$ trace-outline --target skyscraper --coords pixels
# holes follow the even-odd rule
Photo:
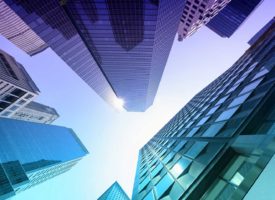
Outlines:
[[[4,118],[0,118],[0,180],[0,199],[5,199],[45,181],[63,173],[69,170],[84,156],[89,153],[73,131],[67,128],[56,126]]]
[[[21,49],[26,52],[30,55],[34,55],[46,49],[47,48],[47,44],[33,31],[31,29],[16,13],[16,12],[11,9],[3,0],[0,0],[0,32],[1,34],[12,42]]]
[[[5,0],[5,2],[41,39],[54,51],[91,87],[106,101],[114,106],[119,98],[124,100],[124,108],[129,111],[144,111],[152,104],[175,36],[182,11],[184,5],[184,1],[170,0],[158,1],[152,0],[124,1],[104,0],[74,1],[56,1],[52,0],[48,1],[44,0],[26,1],[9,1]],[[0,26],[4,26],[3,22]]]
[[[211,19],[207,25],[207,27],[222,37],[231,37],[234,33],[241,25],[253,11],[262,1],[263,0],[231,0],[229,4],[220,12],[213,18]]]
[[[59,115],[55,109],[51,107],[47,106],[37,102],[32,101],[16,112],[10,117],[14,119],[15,119],[28,121],[40,123],[50,124],[59,117]]]
[[[130,199],[118,183],[119,182],[115,182],[97,199],[100,200],[130,200]]]
[[[16,112],[30,102],[33,98],[37,96],[39,92],[39,90],[22,65],[16,61],[13,57],[4,52],[5,51],[0,50],[0,117],[10,117]]]
[[[178,29],[178,40],[181,41],[185,38],[192,35],[193,34],[201,27],[206,24],[226,6],[231,0],[222,0],[218,1],[212,0],[207,1],[201,0],[186,0],[186,2],[183,11]]]
[[[274,158],[275,148],[275,63],[274,57],[275,35],[275,25],[273,24],[245,53],[235,64],[195,96],[140,150],[132,199],[151,199],[203,199],[207,200],[218,199],[232,199],[237,200],[242,199],[254,188],[254,184],[271,159]],[[260,184],[267,180],[261,179]]]

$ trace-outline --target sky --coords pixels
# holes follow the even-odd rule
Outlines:
[[[134,180],[139,149],[152,137],[197,93],[231,66],[249,47],[247,41],[274,16],[275,0],[265,0],[250,16],[231,38],[221,38],[204,26],[192,36],[182,42],[174,41],[164,73],[162,77],[154,103],[146,112],[140,113],[121,111],[116,110],[106,103],[67,66],[50,48],[37,55],[30,57],[0,35],[0,49],[6,51],[24,66],[41,91],[37,101],[55,108],[61,116],[53,124],[72,128],[86,147],[90,153],[69,171],[15,196],[12,200],[96,200],[114,181],[118,181],[127,194],[131,197]]]

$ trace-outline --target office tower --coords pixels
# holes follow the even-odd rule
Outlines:
[[[220,36],[223,37],[231,37],[234,33],[241,25],[246,19],[253,11],[262,1],[263,0],[231,0],[229,4],[220,12],[213,18],[211,19],[207,25],[208,29],[209,28]]]
[[[193,34],[202,26],[206,24],[225,7],[231,0],[219,0],[221,1],[211,0],[207,1],[203,0],[186,0],[185,4],[178,29],[178,40],[181,41],[185,38],[192,35]]]
[[[25,70],[23,66],[19,63],[11,56],[4,52],[5,51],[0,50],[0,117],[10,117],[21,108],[32,100],[36,96],[39,94],[39,90],[28,74]]]
[[[106,101],[113,105],[117,104],[119,99],[123,99],[124,103],[124,108],[129,111],[145,111],[153,102],[178,26],[180,18],[184,5],[184,1],[170,0],[158,1],[154,0],[124,1],[104,0],[74,1],[65,1],[43,0],[25,1],[5,0],[5,3],[58,55],[99,95]]]
[[[24,51],[28,53],[30,55],[35,55],[35,54],[40,52],[47,48],[47,44],[33,31],[31,29],[13,10],[8,7],[6,3],[2,0],[0,0],[0,33],[5,37]]]
[[[69,170],[84,156],[89,152],[86,149],[74,132],[70,129],[62,127],[38,123],[28,122],[14,119],[0,118],[0,180],[0,199],[5,199],[13,196],[18,193],[28,189],[36,185],[63,173]]]
[[[234,65],[192,98],[140,151],[138,161],[132,199],[151,199],[202,199],[206,200],[221,199],[232,199],[236,200],[243,199],[246,194],[255,189],[254,185],[263,184],[268,185],[272,181],[260,177],[261,181],[256,181],[268,163],[275,153],[275,60],[274,48],[275,44],[275,25],[273,24],[244,54]]]
[[[248,42],[249,45],[254,45],[254,44],[267,30],[273,25],[275,21],[275,17],[273,17],[269,22],[254,35]]]
[[[16,112],[11,116],[11,118],[21,120],[34,122],[41,123],[50,124],[58,118],[59,116],[57,112],[54,108],[47,106],[37,102],[32,101]]]
[[[116,182],[112,184],[98,199],[99,200],[130,200],[130,199],[118,183],[119,182]]]

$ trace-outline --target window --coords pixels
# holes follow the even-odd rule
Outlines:
[[[31,99],[33,96],[34,95],[28,94],[29,95],[25,96],[25,99]]]
[[[156,191],[156,195],[158,199],[164,194],[173,183],[174,181],[172,177],[168,172],[158,183],[155,187]]]
[[[152,189],[145,197],[145,198],[142,199],[144,200],[155,200],[154,195]]]
[[[189,158],[182,157],[173,167],[171,170],[171,172],[175,178],[177,178],[188,168],[192,161],[193,160],[187,159]]]
[[[186,155],[191,158],[195,159],[202,151],[206,146],[209,143],[205,142],[195,142],[195,144],[193,144],[193,146],[187,151]]]
[[[202,136],[205,137],[212,137],[214,136],[222,129],[226,122],[219,122],[221,123],[216,123],[212,125],[204,132]]]
[[[178,144],[174,149],[175,152],[179,152],[186,143],[188,141],[184,140],[178,143]]]
[[[241,94],[243,94],[254,89],[259,85],[263,78],[261,79],[259,79],[251,83],[245,87],[243,89],[240,93]]]
[[[14,111],[20,107],[14,105],[14,106],[11,107],[10,110]]]
[[[216,122],[226,120],[232,117],[237,110],[238,110],[239,106],[237,107],[235,107],[227,110],[222,113],[221,114],[216,120]]]
[[[205,115],[210,115],[214,113],[220,106],[219,104],[218,106],[216,106],[210,109],[208,113]]]
[[[231,108],[229,107],[234,107],[234,106],[242,104],[249,96],[251,93],[247,93],[247,94],[240,96],[236,98],[232,101],[228,107]]]
[[[197,125],[198,126],[199,126],[205,123],[210,117],[208,116],[209,117],[205,117],[200,120]]]
[[[146,185],[147,187],[147,185],[150,181],[150,179],[148,175],[141,183],[139,186],[139,191],[143,190]]]
[[[163,163],[166,164],[172,159],[175,154],[174,152],[171,152],[163,159]]]
[[[192,137],[199,129],[199,127],[195,127],[197,128],[193,128],[186,136],[187,137]]]
[[[159,163],[156,168],[152,171],[151,176],[152,178],[156,176],[163,168],[162,164],[160,163]]]
[[[219,100],[215,105],[218,105],[224,102],[229,96],[230,95],[228,95],[224,97]]]

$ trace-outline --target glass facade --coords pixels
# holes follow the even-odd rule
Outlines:
[[[118,183],[119,182],[116,182],[112,184],[98,199],[99,200],[130,200],[130,199]]]
[[[158,87],[176,32],[185,1],[170,0],[158,1],[149,0],[127,1],[123,1],[119,2],[110,0],[66,1],[43,0],[25,1],[5,0],[6,4],[19,15],[27,25],[50,47],[90,86],[104,99],[112,105],[117,97],[125,100],[124,108],[129,111],[144,111],[152,104],[157,91]]]
[[[275,80],[274,23],[272,28],[268,29],[264,35],[230,68],[196,95],[140,150],[139,155],[132,198],[133,200],[180,199],[243,199],[274,154],[275,150]]]
[[[233,34],[240,26],[253,11],[262,1],[263,0],[231,0],[227,6],[223,9],[213,18],[207,23],[207,27],[222,37],[231,37]]]
[[[74,165],[84,156],[88,153],[88,152],[72,130],[67,128],[37,123],[21,121],[12,119],[0,118],[0,180],[0,199],[4,199],[17,193],[25,190],[69,170]]]

